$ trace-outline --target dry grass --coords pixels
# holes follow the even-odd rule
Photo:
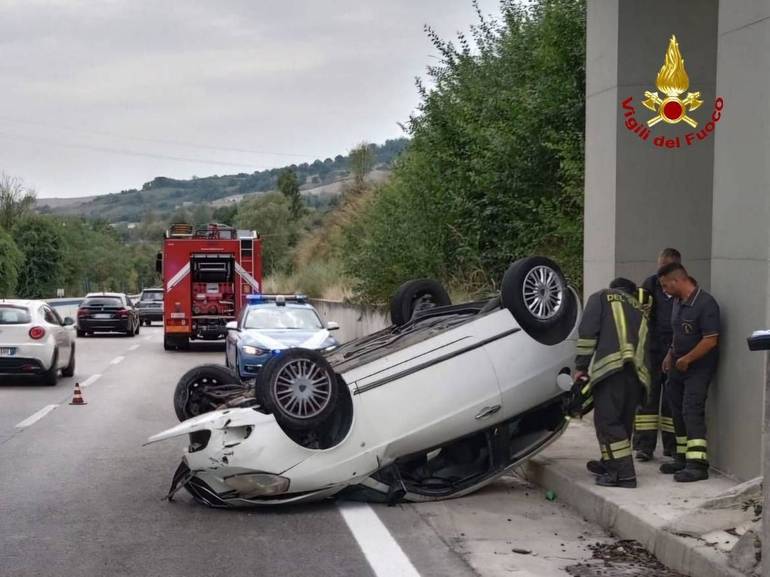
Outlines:
[[[344,276],[340,262],[333,260],[316,260],[299,269],[294,274],[276,274],[264,279],[264,291],[269,294],[285,294],[302,293],[312,297],[339,301],[348,300],[352,295],[351,282]]]

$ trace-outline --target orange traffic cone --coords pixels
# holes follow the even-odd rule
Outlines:
[[[83,399],[82,394],[79,383],[76,383],[74,389],[74,393],[72,401],[68,404],[73,405],[84,405],[88,403]]]

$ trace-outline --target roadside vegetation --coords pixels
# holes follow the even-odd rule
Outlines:
[[[179,181],[160,177],[135,190],[96,198],[79,206],[34,211],[34,192],[8,176],[0,180],[0,295],[51,296],[62,286],[68,294],[81,294],[86,290],[118,290],[132,292],[157,283],[153,259],[168,222],[218,222],[258,231],[262,237],[266,292],[302,292],[315,297],[383,304],[402,281],[420,276],[441,279],[455,299],[479,298],[496,290],[506,267],[521,256],[539,254],[556,258],[575,287],[582,286],[582,237],[585,89],[585,0],[501,0],[499,19],[490,21],[476,6],[477,22],[451,42],[425,28],[440,58],[416,84],[421,104],[404,126],[408,137],[380,145],[360,144],[346,156],[253,173]],[[309,195],[308,187],[334,183],[335,191]],[[242,193],[247,196],[221,205],[210,201]],[[130,217],[135,223],[115,222]]]

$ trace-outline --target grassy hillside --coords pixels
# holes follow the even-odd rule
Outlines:
[[[80,199],[37,199],[37,212],[64,215],[79,215],[94,219],[102,219],[112,223],[141,221],[143,216],[150,213],[161,219],[167,218],[179,208],[201,205],[221,206],[229,201],[237,201],[248,195],[253,195],[275,190],[278,176],[285,166],[272,169],[232,175],[214,176],[184,180],[158,177],[146,183],[139,189],[126,190],[116,193]],[[334,158],[288,166],[297,173],[303,190],[323,191],[328,186],[329,190],[315,195],[310,204],[323,202],[326,197],[335,195],[334,186],[346,180],[350,174],[350,156],[338,155]],[[395,157],[406,147],[407,139],[388,140],[382,145],[372,145],[375,167],[388,168]]]

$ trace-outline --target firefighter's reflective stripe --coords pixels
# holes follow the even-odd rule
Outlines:
[[[602,446],[602,455],[606,452],[609,458],[615,460],[630,457],[632,454],[631,442],[627,439]]]
[[[686,436],[681,437],[677,435],[676,439],[677,449],[677,454],[685,455],[687,451],[687,441],[688,441]]]
[[[647,326],[646,317],[642,316],[639,344],[636,349],[628,342],[627,333],[627,325],[622,303],[618,301],[612,301],[611,307],[618,337],[618,351],[605,356],[601,359],[595,360],[590,369],[591,379],[597,381],[609,373],[621,370],[626,361],[630,360],[634,362],[639,378],[647,388],[650,384],[650,376],[645,364],[645,344],[647,336]]]
[[[593,338],[579,338],[577,342],[576,350],[576,354],[580,356],[585,356],[592,355],[596,348],[597,343],[597,339]]]
[[[660,419],[660,427],[661,431],[668,433],[675,433],[673,418],[669,417],[661,416]]]
[[[707,441],[704,439],[688,439],[686,446],[686,460],[695,460],[706,461],[708,460],[707,451]]]
[[[656,431],[659,426],[659,419],[657,415],[650,415],[638,414],[635,418],[635,431]]]

